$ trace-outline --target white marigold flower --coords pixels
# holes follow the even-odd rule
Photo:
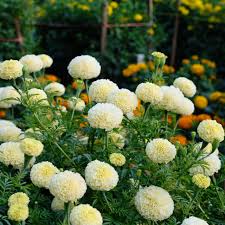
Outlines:
[[[125,143],[125,139],[121,134],[114,132],[110,132],[109,134],[109,138],[115,146],[119,148],[120,149],[122,149],[124,147]]]
[[[100,212],[95,208],[94,208],[88,204],[81,204],[79,205],[74,207],[71,212],[70,217],[70,221],[72,225],[101,225],[103,224],[103,220]]]
[[[134,112],[132,111],[135,110],[138,104],[138,100],[136,94],[132,92],[127,89],[120,89],[118,90],[113,92],[112,91],[108,97],[107,102],[111,103],[115,105],[122,110],[124,114],[126,114],[130,112]]]
[[[10,59],[11,60],[6,60],[1,63],[0,64],[0,78],[6,80],[16,79],[17,78],[22,76],[23,74],[23,70],[22,72],[23,66],[18,60],[14,60]]]
[[[180,89],[185,96],[189,97],[193,97],[196,93],[196,87],[194,83],[190,80],[184,77],[180,77],[174,80],[173,84],[175,87]]]
[[[88,122],[89,122],[91,127],[96,128],[104,129],[107,131],[109,131],[115,128],[118,128],[121,123],[123,118],[123,114],[121,110],[119,108],[112,104],[108,103],[99,103],[94,106],[88,111]]]
[[[42,152],[44,147],[42,143],[39,141],[32,138],[26,138],[20,141],[20,146],[21,150],[25,153],[24,154],[31,156],[35,156],[35,157],[39,156]]]
[[[120,153],[112,153],[111,155],[110,153],[109,159],[111,164],[113,164],[115,166],[122,166],[126,163],[126,159],[124,155]]]
[[[47,68],[51,67],[52,63],[53,63],[53,59],[48,55],[44,54],[41,54],[37,56],[41,59],[41,60],[43,64],[43,68]]]
[[[218,155],[218,151],[216,151],[214,152],[208,156],[204,158],[203,159],[203,163],[204,161],[205,165],[201,165],[193,166],[189,171],[191,175],[200,174],[204,174],[206,176],[211,176],[218,172],[221,168],[221,163],[220,159]]]
[[[49,94],[56,96],[62,96],[65,92],[65,86],[62,84],[57,82],[53,82],[51,83],[46,86],[45,85],[44,91]]]
[[[40,71],[43,67],[43,63],[41,59],[37,56],[33,54],[29,54],[31,55],[26,55],[22,57],[19,61],[23,64],[25,71],[27,71],[29,73],[36,72]]]
[[[21,169],[23,167],[24,163],[24,154],[21,150],[20,148],[20,144],[16,142],[7,142],[0,145],[0,162],[1,162],[7,166],[11,165],[12,166],[17,169]]]
[[[209,177],[202,174],[195,174],[192,178],[192,182],[200,188],[204,188],[205,189],[209,187],[211,182],[211,181]]]
[[[89,90],[89,95],[92,101],[94,101],[98,103],[105,103],[107,100],[108,96],[110,93],[119,89],[117,85],[113,82],[107,79],[102,79],[95,81],[90,85]]]
[[[17,92],[15,88],[11,86],[7,86],[7,87],[0,88],[0,108],[11,108],[11,107],[20,103],[20,99],[21,97],[19,93]]]
[[[41,105],[47,105],[49,104],[47,99],[47,95],[46,94],[43,90],[35,88],[31,88],[33,89],[28,90],[28,98],[30,103],[33,104],[37,104],[37,103]]]
[[[198,134],[204,141],[212,143],[212,142],[216,140],[220,142],[222,142],[224,139],[224,130],[221,124],[217,123],[217,121],[215,120],[203,120],[199,125],[197,129]]]
[[[88,186],[93,190],[108,191],[114,188],[117,184],[119,180],[119,178],[118,174],[114,168],[110,165],[107,163],[96,160],[89,162],[85,170],[85,179],[87,183]]]
[[[51,205],[51,209],[54,211],[57,211],[64,210],[65,204],[63,201],[55,197],[52,201]]]
[[[180,109],[180,105],[184,104],[183,103],[184,96],[182,92],[177,88],[176,88],[173,86],[162,86],[161,89],[163,93],[163,97],[159,104],[158,105],[160,109],[163,109],[172,112],[177,113],[178,109]]]
[[[10,208],[10,206],[19,204],[22,205],[28,205],[30,201],[29,197],[27,196],[28,195],[22,192],[18,192],[13,194],[9,197],[8,201],[8,205]]]
[[[83,111],[85,107],[85,103],[82,99],[74,97],[71,97],[68,101],[68,105],[69,109],[82,112]]]
[[[162,188],[155,186],[148,186],[150,187],[145,187],[140,189],[137,193],[135,197],[135,205],[138,212],[147,220],[160,221],[164,220],[170,217],[173,213],[174,208],[174,204],[173,200],[168,192]]]
[[[81,55],[83,56],[78,56],[73,59],[72,59],[67,68],[69,73],[73,78],[78,79],[78,78],[83,79],[90,79],[98,77],[101,71],[101,67],[99,63],[94,57],[87,55]]]
[[[65,171],[57,174],[53,176],[51,180],[49,185],[49,189],[51,193],[52,194],[59,199],[65,202],[73,201],[71,202],[73,202],[81,198],[82,198],[86,191],[87,187],[85,181],[82,176],[78,173],[76,173],[69,171]]]
[[[15,126],[7,126],[3,127],[0,127],[0,140],[1,142],[14,141],[19,141],[21,139],[22,131],[21,129]]]
[[[156,163],[167,163],[171,161],[175,158],[177,151],[176,152],[176,147],[171,143],[168,140],[160,138],[156,138],[158,139],[154,139],[147,144],[146,149],[146,153],[150,160],[151,160]]]
[[[48,189],[51,179],[55,174],[59,173],[59,172],[58,168],[54,166],[51,162],[46,161],[35,164],[31,169],[30,176],[32,182],[35,186],[42,187]]]
[[[9,207],[8,214],[8,218],[11,220],[20,222],[18,221],[24,221],[28,218],[29,214],[29,209],[27,205],[15,204],[17,205],[11,205],[13,206]]]
[[[195,109],[193,102],[187,98],[184,97],[183,100],[182,105],[179,105],[177,109],[177,112],[176,113],[183,115],[189,115],[193,114],[193,113]]]
[[[161,89],[158,85],[148,82],[144,83],[142,83],[138,85],[135,92],[138,98],[144,102],[146,103],[148,102],[154,105],[156,105],[161,101],[163,97],[163,93]]]
[[[16,127],[16,126],[12,121],[0,119],[0,128],[2,128],[10,126]]]
[[[207,222],[199,218],[192,216],[191,217],[184,219],[184,220],[181,225],[209,225]]]

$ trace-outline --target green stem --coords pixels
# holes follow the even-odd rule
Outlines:
[[[152,104],[149,104],[145,112],[143,119],[144,122],[148,116],[151,105]]]
[[[198,189],[195,193],[195,194],[191,202],[190,203],[190,204],[187,210],[186,215],[188,215],[194,202],[197,198],[201,190],[202,189]]]
[[[107,205],[111,212],[113,211],[109,202],[105,193],[106,192],[102,192],[103,194],[103,196],[107,204]]]
[[[90,103],[89,92],[88,80],[85,80],[85,85],[88,98],[88,103]]]
[[[166,134],[165,132],[166,135],[166,139],[168,136],[167,132],[168,130],[168,122],[169,114],[167,110],[165,113],[166,126],[166,130],[165,128]]]
[[[65,215],[62,225],[72,225],[70,224],[70,220],[69,217],[70,219],[70,215],[73,205],[73,203],[71,202],[67,203],[65,205]]]
[[[104,151],[107,151],[108,149],[108,133],[109,132],[105,131],[104,140]]]

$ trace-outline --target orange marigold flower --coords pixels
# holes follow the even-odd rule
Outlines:
[[[78,85],[80,85],[82,88],[82,90],[85,89],[85,86],[83,82],[82,86],[81,85],[76,82],[78,81],[73,81],[72,84],[72,88],[76,90],[78,87]]]
[[[68,101],[65,99],[61,97],[57,97],[56,100],[58,103],[58,104],[67,108],[68,108]]]
[[[183,59],[182,61],[182,65],[183,64],[185,65],[190,64],[190,60],[188,59]]]
[[[199,59],[198,55],[194,55],[190,58],[192,58],[192,60],[198,60]]]
[[[196,75],[198,76],[202,76],[205,72],[205,69],[203,65],[199,64],[193,64],[191,67],[191,72]]]
[[[86,104],[90,103],[89,102],[89,98],[87,94],[85,93],[81,93],[80,97],[85,103]]]
[[[0,118],[5,118],[6,116],[6,112],[2,110],[0,110]]]
[[[192,115],[188,115],[190,116],[183,116],[179,118],[178,122],[178,126],[183,129],[191,129],[193,125],[194,120],[193,119]]]
[[[50,74],[46,74],[45,77],[47,81],[55,82],[59,80],[59,79],[56,75]]]
[[[209,97],[210,100],[212,101],[216,101],[222,96],[222,92],[218,91],[214,91],[216,92],[212,92]]]
[[[147,66],[145,63],[138,63],[137,66],[138,66],[140,70],[147,70],[148,67]]]
[[[172,137],[171,136],[170,141],[175,144],[176,143],[178,142],[179,143],[182,145],[186,145],[188,142],[187,138],[183,135],[177,135]]]
[[[132,75],[132,71],[131,71],[127,68],[123,70],[122,73],[124,77],[130,77]]]
[[[206,114],[200,114],[198,115],[197,116],[197,120],[200,121],[207,120],[211,120],[212,119],[210,115]]]
[[[154,63],[151,61],[149,61],[148,64],[150,70],[153,71],[154,69]]]

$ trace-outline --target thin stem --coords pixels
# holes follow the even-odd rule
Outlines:
[[[149,104],[145,112],[143,119],[144,122],[148,116],[150,108],[151,108],[151,104]]]
[[[106,150],[108,150],[108,133],[109,132],[105,131],[104,140],[104,150],[108,151]]]
[[[167,133],[168,129],[168,122],[169,114],[167,110],[165,113],[166,126],[166,130],[165,128],[166,134],[165,132],[166,135],[166,139],[168,137]]]
[[[109,202],[105,193],[106,192],[102,192],[103,194],[103,196],[107,204],[107,205],[111,212],[113,211]]]
[[[198,189],[195,193],[195,194],[191,202],[190,203],[186,213],[186,215],[188,215],[194,202],[197,198],[201,190],[202,189]]]
[[[88,103],[90,103],[89,92],[88,80],[85,80],[85,85],[88,98]]]

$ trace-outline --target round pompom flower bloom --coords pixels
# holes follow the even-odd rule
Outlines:
[[[175,158],[177,151],[176,152],[176,147],[171,143],[168,140],[160,138],[156,138],[158,139],[154,139],[147,144],[146,149],[146,153],[150,160],[151,160],[156,163],[167,163],[171,161]]]
[[[205,72],[205,69],[203,65],[199,64],[193,64],[191,67],[191,72],[196,75],[198,76],[202,76]]]
[[[9,207],[8,214],[8,218],[11,220],[20,222],[18,221],[24,221],[28,218],[29,214],[29,209],[27,205],[15,204],[17,205],[13,205]]]
[[[53,82],[51,83],[46,86],[45,85],[44,91],[49,94],[56,96],[62,96],[65,92],[65,86],[62,84],[57,82]]]
[[[12,60],[6,60],[1,63],[0,64],[0,78],[5,80],[9,80],[18,78],[18,77],[22,76],[23,73],[22,68],[23,70],[23,66],[18,60],[14,60],[10,59]]]
[[[199,218],[192,216],[191,217],[184,219],[184,220],[181,225],[209,225],[207,222]]]
[[[65,204],[63,201],[55,197],[52,201],[51,205],[51,209],[54,211],[57,211],[64,210]]]
[[[35,139],[31,138],[26,138],[20,141],[20,146],[21,150],[25,153],[24,154],[31,156],[35,156],[35,157],[39,156],[42,152],[44,147],[42,143],[39,141]]]
[[[0,119],[0,128],[8,127],[9,126],[16,127],[16,126],[12,121]]]
[[[37,56],[41,59],[41,60],[43,64],[43,68],[47,68],[51,67],[52,63],[53,63],[53,59],[48,55],[44,54],[41,54]]]
[[[193,102],[187,98],[184,97],[183,100],[182,105],[179,105],[177,109],[177,113],[183,115],[187,115],[185,116],[189,115],[193,114],[193,113],[195,109]]]
[[[15,141],[19,141],[20,139],[20,137],[22,133],[21,129],[15,126],[6,126],[4,127],[0,127],[0,141],[2,142]]]
[[[220,142],[222,142],[224,139],[224,130],[221,124],[217,123],[216,120],[203,120],[199,125],[197,129],[197,132],[200,137],[201,138],[205,141],[211,143],[216,140]]]
[[[163,97],[163,93],[161,89],[158,85],[148,82],[144,83],[142,83],[138,85],[135,92],[138,98],[144,102],[148,102],[154,105],[156,105],[161,101]]]
[[[126,159],[124,155],[120,153],[112,153],[111,155],[110,153],[109,159],[111,164],[113,164],[115,166],[122,166],[126,163]]]
[[[68,101],[68,107],[69,109],[82,112],[83,111],[85,107],[85,103],[82,99],[74,97],[71,97]]]
[[[108,96],[110,93],[119,89],[117,85],[113,82],[107,79],[102,79],[95,81],[90,85],[89,90],[89,95],[92,101],[94,101],[98,103],[105,103],[107,100]]]
[[[93,190],[108,191],[114,188],[117,184],[119,180],[119,178],[118,174],[114,168],[110,165],[107,163],[96,160],[89,162],[85,170],[85,179],[88,186]]]
[[[20,148],[20,144],[16,142],[7,142],[0,145],[0,162],[1,162],[6,165],[6,166],[11,165],[15,168],[17,169],[21,169],[23,167],[24,163],[24,154],[21,150]]]
[[[200,188],[206,189],[207,188],[211,185],[210,184],[211,181],[209,177],[202,174],[195,174],[192,178],[192,182]]]
[[[26,55],[22,57],[19,61],[23,64],[25,71],[27,71],[29,73],[36,72],[40,71],[43,67],[43,63],[41,59],[37,56],[33,54],[29,54],[31,55]]]
[[[208,101],[206,97],[205,96],[201,96],[199,95],[194,98],[194,103],[197,108],[202,109],[206,108],[208,105]]]
[[[51,162],[46,161],[35,164],[31,169],[30,174],[30,176],[31,180],[34,185],[40,187],[49,188],[49,184],[51,180],[51,179],[55,174],[59,173],[58,167],[57,169]]]
[[[124,114],[126,114],[135,110],[138,105],[138,100],[136,94],[132,92],[127,89],[120,89],[118,90],[110,93],[110,94],[107,99],[107,102],[115,105],[122,110]]]
[[[170,217],[173,213],[174,208],[174,204],[173,200],[168,192],[162,188],[155,186],[148,186],[150,187],[145,187],[140,189],[137,193],[135,197],[135,205],[138,212],[147,220],[160,221],[164,220]]]
[[[13,205],[28,205],[30,200],[28,196],[26,196],[28,195],[22,192],[18,192],[13,194],[9,197],[8,202],[8,206],[11,207]]]
[[[11,86],[7,86],[7,87],[0,88],[0,108],[9,108],[20,103],[20,99],[21,97],[19,93],[17,92],[15,88]]]
[[[104,129],[107,131],[109,131],[115,128],[118,128],[121,123],[123,118],[123,114],[121,110],[119,108],[112,104],[108,103],[99,103],[94,106],[88,111],[88,122],[89,122],[91,127],[96,128]]]
[[[103,224],[103,220],[100,212],[95,208],[94,208],[88,204],[81,204],[79,205],[74,207],[71,212],[70,217],[70,221],[72,225],[101,225]]]
[[[33,89],[28,90],[28,98],[30,103],[33,104],[37,104],[37,103],[41,105],[48,105],[47,96],[45,92],[43,90],[35,88],[31,88]]]
[[[175,87],[180,89],[185,96],[189,97],[193,97],[195,95],[196,91],[196,87],[194,83],[190,80],[184,77],[180,77],[174,80],[173,84]]]
[[[73,78],[78,79],[78,78],[83,79],[90,79],[98,77],[101,71],[101,67],[99,63],[94,57],[87,55],[81,55],[83,56],[78,56],[73,59],[72,59],[67,68],[69,73]]]
[[[67,202],[71,201],[73,202],[81,198],[82,198],[86,191],[87,187],[85,181],[82,176],[78,173],[76,173],[69,171],[65,171],[54,175],[51,180],[49,185],[49,189],[51,193],[52,194],[57,198],[63,201],[63,202]]]

